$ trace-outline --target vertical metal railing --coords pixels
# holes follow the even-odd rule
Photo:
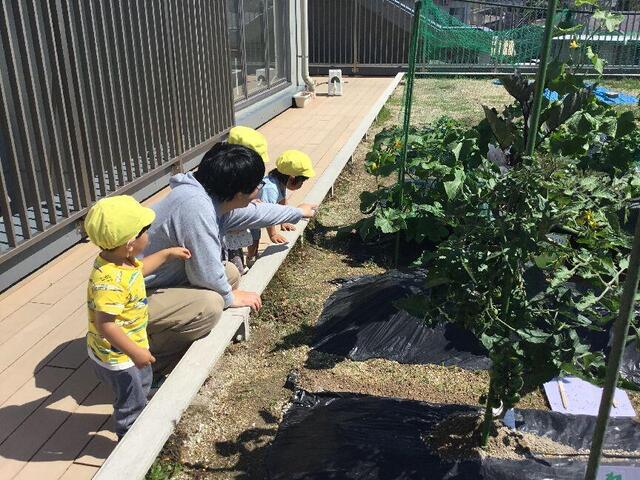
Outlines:
[[[48,235],[78,220],[95,199],[114,193],[128,191],[162,172],[170,171],[172,166],[225,132],[233,123],[233,105],[224,1],[134,0],[126,2],[107,2],[99,0],[14,0],[0,3],[0,265],[45,239]]]
[[[312,67],[333,66],[348,68],[355,72],[381,66],[396,67],[406,65],[408,56],[409,41],[413,11],[413,0],[309,0],[309,18],[310,58]]]
[[[310,48],[310,66],[313,73],[324,73],[328,67],[342,68],[352,72],[382,72],[393,73],[408,67],[408,47],[414,0],[309,0]],[[476,34],[488,42],[488,50],[481,52],[459,44],[450,45],[431,51],[420,67],[429,72],[473,73],[518,68],[523,71],[535,71],[539,55],[533,54],[528,59],[510,60],[506,52],[526,46],[523,42],[540,42],[541,38],[530,34],[519,37],[516,30],[514,38],[505,40],[499,34],[507,30],[537,28],[541,31],[545,21],[546,5],[530,6],[511,4],[507,1],[463,0],[433,0],[444,14],[452,15],[468,27],[469,35]],[[640,74],[640,11],[617,12],[625,18],[616,32],[600,32],[590,41],[608,63],[605,74]],[[587,6],[567,9],[574,23],[585,25],[585,37],[594,31],[595,23]],[[576,52],[569,49],[571,37],[557,37],[552,41],[551,57],[565,58],[570,54],[575,56]]]

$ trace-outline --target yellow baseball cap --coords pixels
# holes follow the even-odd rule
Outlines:
[[[269,160],[266,137],[261,133],[251,128],[243,126],[236,126],[231,129],[229,133],[228,142],[230,144],[235,144],[244,146],[253,150],[260,155],[265,163],[269,163]]]
[[[286,175],[293,176],[303,176],[310,178],[315,176],[315,172],[310,157],[305,153],[298,150],[287,150],[281,154],[276,161],[276,167],[278,171]]]
[[[143,206],[131,196],[121,195],[101,199],[91,207],[84,221],[84,229],[93,243],[103,249],[108,250],[124,245],[130,240],[136,237],[142,230],[153,222],[156,216],[153,210]]]

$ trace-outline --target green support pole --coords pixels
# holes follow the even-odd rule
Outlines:
[[[613,341],[607,365],[606,376],[591,446],[588,464],[584,480],[595,480],[599,466],[604,437],[608,422],[613,398],[618,380],[620,364],[627,338],[629,327],[634,314],[635,299],[640,279],[640,220],[636,220],[634,240],[622,295],[619,313],[614,326]]]
[[[404,208],[404,190],[405,176],[408,142],[408,136],[410,124],[411,108],[415,75],[417,51],[418,35],[420,27],[420,20],[422,5],[422,0],[417,0],[415,4],[411,38],[409,49],[408,70],[406,77],[406,84],[404,100],[403,138],[400,159],[400,167],[398,172],[399,194],[399,203],[401,212]],[[400,231],[396,237],[394,259],[395,266],[398,266],[400,246]]]
[[[553,31],[553,20],[557,6],[558,0],[549,0],[546,16],[545,28],[540,63],[536,77],[534,98],[532,112],[529,121],[529,132],[525,152],[525,156],[532,156],[535,149],[543,96],[544,88],[546,81],[546,75]]]

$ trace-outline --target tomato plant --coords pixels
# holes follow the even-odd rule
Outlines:
[[[491,419],[491,408],[500,404],[506,409],[514,405],[522,395],[564,371],[593,379],[603,375],[604,353],[590,351],[586,341],[577,333],[581,330],[602,331],[617,311],[622,275],[626,268],[631,239],[621,226],[620,213],[626,213],[625,205],[638,190],[637,179],[631,174],[616,179],[604,174],[583,173],[572,162],[561,161],[548,164],[539,162],[523,165],[502,175],[487,189],[460,193],[466,200],[454,214],[460,219],[447,239],[422,256],[421,262],[427,269],[427,286],[432,288],[430,296],[413,298],[401,304],[404,308],[431,321],[455,322],[473,333],[487,349],[492,362],[486,414]]]

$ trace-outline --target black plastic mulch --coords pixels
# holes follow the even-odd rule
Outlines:
[[[470,370],[488,369],[490,365],[486,350],[473,335],[451,324],[428,325],[423,321],[396,307],[394,302],[412,295],[429,292],[424,286],[425,272],[420,270],[397,271],[392,270],[383,274],[359,277],[345,281],[340,288],[330,296],[316,325],[312,349],[359,361],[375,358],[382,358],[408,364],[437,364],[447,366],[455,365]],[[621,377],[640,386],[640,354],[634,340],[626,348],[621,369]],[[594,333],[586,330],[577,333],[590,344],[592,350],[606,351],[609,340],[609,332]],[[540,279],[532,278],[529,282],[534,290],[540,287]],[[571,284],[576,291],[580,291],[580,286]]]
[[[295,394],[291,408],[286,413],[267,457],[266,464],[269,480],[317,479],[402,480],[418,479],[447,480],[583,479],[586,463],[585,457],[529,458],[519,461],[490,458],[459,461],[444,460],[434,453],[423,440],[436,425],[450,415],[477,411],[476,407],[461,405],[439,405],[416,401],[351,394],[322,393],[313,394],[300,390]],[[517,410],[516,415],[517,428],[578,448],[588,447],[596,417],[567,415],[537,410]],[[622,418],[612,418],[605,441],[605,449],[639,450],[640,446],[640,429],[634,420]],[[634,460],[616,459],[615,461],[603,460],[605,465],[635,465]]]

